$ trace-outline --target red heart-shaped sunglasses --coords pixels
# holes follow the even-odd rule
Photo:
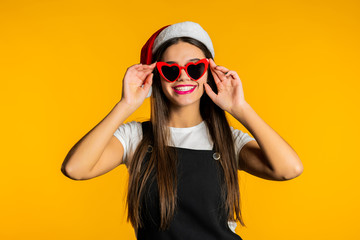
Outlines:
[[[187,63],[184,67],[176,63],[170,64],[169,64],[165,62],[157,62],[156,65],[158,71],[165,80],[169,82],[174,82],[180,77],[182,68],[186,70],[185,71],[190,78],[195,81],[199,80],[205,73],[208,69],[209,61],[206,57],[196,62],[191,62]]]

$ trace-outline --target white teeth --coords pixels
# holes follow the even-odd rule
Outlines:
[[[192,89],[196,87],[194,86],[189,86],[185,87],[176,87],[175,89],[179,91],[187,91]]]

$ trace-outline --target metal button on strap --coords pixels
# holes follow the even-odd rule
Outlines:
[[[220,158],[220,153],[216,152],[213,154],[213,158],[216,160],[219,160]]]
[[[153,151],[153,147],[150,145],[148,145],[148,149],[147,152],[152,152]]]

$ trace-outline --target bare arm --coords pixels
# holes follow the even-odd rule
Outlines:
[[[248,142],[241,150],[239,156],[239,165],[240,169],[259,177],[274,180],[288,180],[299,176],[303,171],[303,166],[299,157],[292,147],[263,120],[258,115],[245,100],[241,81],[236,71],[232,71],[223,66],[216,65],[214,61],[210,58],[210,68],[212,73],[218,90],[217,94],[213,91],[209,85],[205,83],[205,88],[206,92],[213,101],[215,103],[224,110],[228,112],[250,131],[256,140]]]
[[[134,112],[126,103],[120,101],[103,120],[92,129],[74,145],[67,155],[61,167],[62,172],[68,177],[75,180],[94,178],[89,174],[94,168],[102,156],[104,157],[101,161],[107,160],[109,171],[111,170],[110,165],[114,167],[118,166],[121,163],[123,155],[123,148],[119,140],[113,135],[116,130],[123,122],[127,118]]]
[[[105,118],[76,143],[69,152],[61,166],[61,170],[65,176],[75,180],[83,180],[93,178],[107,172],[121,164],[123,155],[123,147],[119,140],[113,135],[116,130],[143,102],[149,91],[152,81],[153,71],[155,64],[148,65],[136,64],[127,69],[123,82],[123,91],[122,98]]]
[[[245,102],[233,111],[232,115],[246,127],[252,134],[257,141],[251,141],[244,146],[239,155],[239,166],[245,171],[259,177],[271,180],[288,180],[299,176],[303,171],[303,166],[301,161],[297,154],[292,147],[263,120],[258,115],[251,107],[248,103]]]

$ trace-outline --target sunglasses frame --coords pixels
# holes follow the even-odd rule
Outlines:
[[[169,64],[165,62],[158,62],[156,63],[156,67],[161,76],[167,81],[171,83],[175,82],[179,78],[181,74],[181,70],[184,69],[186,73],[192,80],[196,81],[203,77],[206,72],[207,72],[209,64],[209,60],[207,58],[203,58],[196,62],[190,62],[185,65],[186,66],[181,66],[178,64],[177,63]],[[166,78],[163,74],[161,70],[161,68],[164,66],[170,67],[175,66],[179,68],[179,73],[175,80],[171,81]],[[187,68],[192,65],[197,65],[201,63],[203,63],[205,66],[204,71],[201,76],[197,79],[192,78],[189,74]]]

